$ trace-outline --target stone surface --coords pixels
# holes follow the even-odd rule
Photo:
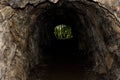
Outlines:
[[[120,0],[93,0],[99,2],[101,5],[105,7],[113,13],[119,20],[120,22]]]
[[[31,4],[34,5],[34,6],[39,4],[40,3],[45,2],[45,0],[1,0],[0,3],[3,4],[9,5],[13,7],[14,8],[24,8],[27,4]]]

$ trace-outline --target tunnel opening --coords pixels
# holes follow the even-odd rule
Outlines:
[[[42,14],[43,18],[39,17],[38,16],[37,24],[40,30],[39,31],[39,45],[41,50],[42,48],[42,53],[43,57],[47,58],[47,60],[45,61],[47,64],[51,64],[52,61],[54,65],[55,64],[59,64],[59,62],[61,66],[61,62],[63,64],[78,64],[80,66],[88,66],[88,68],[90,68],[94,65],[93,64],[91,57],[94,55],[88,53],[87,51],[89,47],[90,46],[86,46],[86,41],[83,40],[84,36],[87,39],[85,35],[86,33],[85,28],[81,22],[81,21],[78,16],[76,11],[75,10],[75,9],[64,6],[59,6],[61,7],[54,7],[50,9],[46,10],[47,11]],[[55,27],[59,25],[64,25],[69,26],[69,27],[71,31],[71,38],[64,39],[60,39],[56,38],[55,34],[54,33]],[[64,31],[63,32],[64,34]]]
[[[82,79],[83,76],[78,76],[81,75],[86,74],[87,71],[91,71],[92,73],[92,70],[94,62],[94,56],[93,54],[88,52],[88,50],[90,47],[91,46],[87,43],[89,38],[87,33],[86,32],[86,28],[83,24],[78,14],[74,8],[66,5],[62,5],[64,6],[51,6],[53,7],[46,10],[46,11],[39,15],[34,26],[37,26],[38,28],[38,33],[39,31],[38,38],[39,51],[39,56],[43,56],[39,59],[40,63],[30,70],[30,75],[35,75],[31,73],[36,73],[40,75],[39,77],[43,78],[45,80],[77,80]],[[71,30],[71,36],[73,37],[65,38],[57,38],[55,35],[55,27],[60,25],[69,26],[70,32]],[[46,70],[43,72],[42,74],[42,70]],[[32,80],[32,79],[33,78],[29,79]],[[64,30],[63,33],[64,35]],[[46,66],[41,66],[44,65]],[[88,73],[87,74],[89,77]],[[73,75],[74,74],[76,75]]]
[[[61,24],[59,25],[57,25],[54,29],[54,34],[56,38],[60,40],[64,40],[73,38],[72,31],[71,27],[67,25]]]

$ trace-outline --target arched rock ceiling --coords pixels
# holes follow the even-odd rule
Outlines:
[[[14,8],[23,8],[28,4],[34,5],[34,6],[39,4],[40,3],[47,1],[54,3],[56,3],[60,0],[1,0],[0,3],[2,4],[9,5]]]
[[[27,4],[31,4],[31,5],[35,6],[46,1],[53,2],[51,3],[56,3],[61,0],[0,0],[0,4],[7,5],[8,5],[14,8],[24,8]],[[120,21],[120,0],[93,0],[93,1],[94,1],[98,2],[103,6],[110,10],[112,11],[110,12],[113,12],[118,18]],[[69,1],[79,1],[81,0],[66,0]],[[81,1],[86,1],[87,0],[83,0]],[[92,1],[92,0],[90,0],[87,1]]]
[[[61,0],[0,0],[0,3],[9,5],[13,7],[18,7],[22,8],[25,7],[26,4],[29,4],[36,5],[43,2],[48,1],[55,3],[56,3]],[[120,0],[94,0],[93,1],[95,1],[96,1],[101,3],[112,7],[113,6],[117,6],[117,10],[119,6],[120,9]],[[66,0],[69,1],[81,1],[79,0]],[[86,1],[86,0],[80,0],[82,1]],[[92,1],[90,0],[87,1]]]

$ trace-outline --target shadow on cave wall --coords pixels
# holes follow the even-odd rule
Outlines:
[[[117,34],[111,29],[113,25],[110,19],[105,16],[110,13],[108,12],[102,8],[96,3],[87,1],[88,2],[81,2],[83,1],[75,2],[70,2],[64,1],[66,2],[58,2],[57,4],[45,3],[42,5],[37,5],[31,14],[32,16],[33,14],[37,16],[35,19],[34,23],[30,27],[29,34],[30,32],[29,37],[31,36],[35,36],[33,41],[36,41],[37,47],[35,48],[39,51],[35,54],[40,57],[38,57],[38,64],[33,66],[28,77],[31,78],[28,80],[35,80],[39,79],[46,80],[69,80],[80,80],[78,79],[87,80],[96,80],[95,77],[95,72],[107,74],[107,71],[111,68],[112,62],[107,61],[108,55],[111,60],[111,55],[108,49],[107,45],[111,44],[112,39],[107,39],[116,35],[113,34]],[[58,25],[63,24],[68,25],[72,28],[73,38],[64,40],[60,40],[55,37],[54,32],[54,28]],[[28,46],[33,42],[29,41],[28,40],[29,45]],[[109,64],[106,63],[109,62]],[[41,8],[44,7],[43,9]]]

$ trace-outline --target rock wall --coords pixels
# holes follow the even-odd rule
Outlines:
[[[1,0],[0,3],[0,80],[27,80],[29,69],[33,67],[40,62],[39,61],[38,55],[39,57],[39,50],[35,47],[38,47],[36,38],[39,36],[34,35],[38,33],[38,31],[34,31],[33,33],[29,33],[31,32],[30,27],[34,22],[38,16],[37,14],[43,13],[40,11],[44,11],[52,4],[49,2],[54,1],[55,4],[58,1],[54,0],[49,1],[41,0]],[[113,66],[110,61],[110,63],[108,63],[108,65],[112,65],[112,68],[108,75],[109,77],[112,73],[113,74],[116,76],[111,80],[119,80],[120,78],[120,72],[119,74],[120,69],[119,65],[115,65],[119,63],[116,62],[120,62],[119,57],[120,57],[119,50],[119,45],[120,29],[118,26],[119,24],[113,15],[108,18],[110,18],[111,17],[115,19],[114,25],[112,25],[116,27],[112,27],[115,32],[116,32],[115,37],[115,39],[113,36],[113,40],[116,39],[116,42],[110,42],[113,43],[113,44],[109,46],[109,49],[110,53],[117,55],[115,57],[116,63],[114,60],[114,64]],[[116,4],[115,10],[117,13],[119,18],[119,5],[120,4]],[[109,8],[114,11],[114,9],[111,9],[111,6],[115,6],[110,4],[110,8],[108,5]],[[41,6],[36,9],[35,7],[40,5]],[[109,60],[110,60],[108,56],[106,59]],[[88,4],[91,3],[92,5],[92,2],[88,2]],[[109,14],[105,16],[108,16],[112,14]],[[36,10],[36,12],[31,12]],[[103,3],[107,4],[104,2],[103,2]],[[116,44],[118,45],[113,45]],[[119,1],[117,2],[119,3]],[[77,5],[76,7],[78,7]],[[106,80],[108,80],[107,78]],[[83,1],[84,3],[84,0]],[[37,10],[38,9],[40,10]]]
[[[33,34],[31,37],[31,33],[29,33],[29,28],[32,24],[36,18],[36,14],[32,14],[33,8],[33,6],[29,5],[28,4],[25,8],[26,3],[27,4],[26,0],[22,2],[19,2],[23,4],[21,4],[14,7],[15,6],[9,5],[15,3],[16,3],[17,0],[15,2],[10,0],[11,1],[1,1],[0,6],[0,79],[3,80],[27,80],[27,77],[29,72],[29,68],[33,67],[36,64],[38,64],[38,49],[35,47],[39,47],[38,46],[35,39],[36,39],[37,36]],[[44,3],[42,3],[40,9],[42,8],[41,12],[47,5],[50,5],[46,2]],[[41,3],[39,0],[38,3]],[[34,2],[33,0],[32,2]],[[36,13],[38,13],[37,11]]]
[[[109,10],[120,20],[120,0],[93,0],[99,2],[101,5],[105,7]]]
[[[0,19],[1,19],[0,26],[0,38],[1,36],[0,41],[0,52],[1,56],[0,57],[1,59],[0,74],[1,72],[0,76],[1,80],[16,80],[20,78],[22,78],[22,80],[25,80],[26,78],[26,74],[24,70],[24,64],[23,62],[27,63],[26,60],[25,56],[23,55],[26,54],[23,49],[25,48],[26,44],[23,44],[27,41],[25,40],[26,36],[26,32],[25,28],[27,27],[23,27],[23,21],[20,22],[20,20],[23,20],[23,15],[22,17],[21,13],[15,12],[17,11],[9,6],[1,5],[0,6],[0,16],[1,14]],[[21,15],[20,17],[17,15]],[[26,18],[25,14],[24,17],[25,18]],[[18,74],[20,75],[15,75]]]

